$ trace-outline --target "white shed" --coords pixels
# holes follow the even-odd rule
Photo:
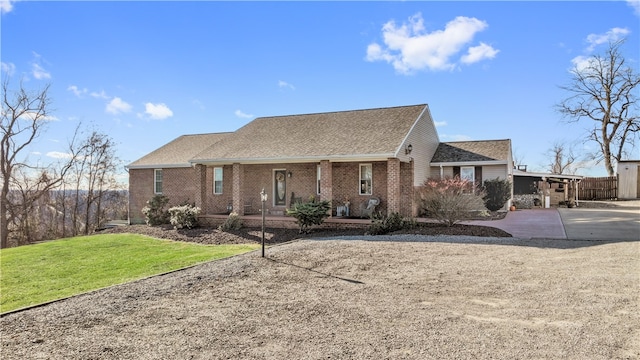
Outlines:
[[[620,161],[617,166],[618,186],[618,199],[635,199],[640,198],[640,160],[626,160],[624,161]]]

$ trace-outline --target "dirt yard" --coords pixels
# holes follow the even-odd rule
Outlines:
[[[640,359],[640,242],[612,243],[564,241],[523,241],[511,238],[493,239],[464,237],[465,243],[432,242],[300,240],[267,248],[267,258],[260,258],[260,251],[200,265],[184,270],[102,290],[0,318],[1,359],[466,359]]]

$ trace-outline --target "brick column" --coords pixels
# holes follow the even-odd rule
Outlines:
[[[196,187],[195,202],[195,206],[200,208],[203,215],[208,214],[207,193],[206,165],[200,164],[195,165],[196,180],[197,184]]]
[[[400,160],[396,158],[389,158],[387,161],[387,214],[390,214],[394,212],[400,212],[401,192],[400,164]]]
[[[244,173],[243,165],[238,163],[234,163],[232,167],[233,180],[232,181],[232,201],[233,211],[240,215],[244,215],[244,207],[242,190],[243,186],[244,178]]]
[[[322,160],[320,163],[321,172],[320,187],[320,200],[332,201],[333,196],[332,192],[333,188],[332,181],[332,164],[327,160]],[[330,215],[332,212],[330,209]]]

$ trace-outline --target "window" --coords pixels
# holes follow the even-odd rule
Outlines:
[[[467,192],[472,193],[475,188],[475,167],[461,167],[460,170],[460,178],[461,180],[465,180],[469,183],[469,188],[464,192],[466,193]]]
[[[162,169],[155,169],[154,172],[154,193],[157,194],[162,194],[163,176],[163,174]]]
[[[471,185],[475,185],[475,168],[473,167],[461,167],[460,170],[460,179],[468,181]]]
[[[317,167],[317,194],[321,194],[321,167],[319,164]]]
[[[360,173],[359,177],[360,181],[360,185],[359,194],[362,195],[372,195],[372,164],[360,164]]]
[[[221,167],[216,167],[213,169],[214,175],[213,174],[214,180],[214,194],[222,194],[223,192],[223,168]]]

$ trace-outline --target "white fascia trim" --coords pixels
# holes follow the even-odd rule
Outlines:
[[[551,178],[574,179],[582,179],[585,177],[580,175],[560,174],[544,173],[530,172],[526,172],[519,170],[514,170],[513,172],[513,176],[532,177],[542,177]]]
[[[487,165],[485,166],[496,165],[508,165],[508,161],[502,160],[498,160],[494,161],[479,161],[457,162],[436,162],[438,163],[431,162],[430,165],[431,167],[450,166],[480,166]]]
[[[129,170],[134,169],[155,169],[176,168],[188,168],[192,167],[192,163],[184,164],[186,163],[183,163],[179,164],[166,164],[144,165],[128,165],[124,167]]]
[[[323,160],[328,160],[331,162],[353,162],[376,161],[387,161],[387,159],[395,157],[394,153],[389,153],[387,154],[350,155],[309,156],[307,157],[293,157],[271,158],[243,158],[233,159],[229,158],[221,159],[208,159],[190,160],[190,164],[217,165],[232,164],[236,163],[245,164],[272,164],[295,163],[318,163]]]

